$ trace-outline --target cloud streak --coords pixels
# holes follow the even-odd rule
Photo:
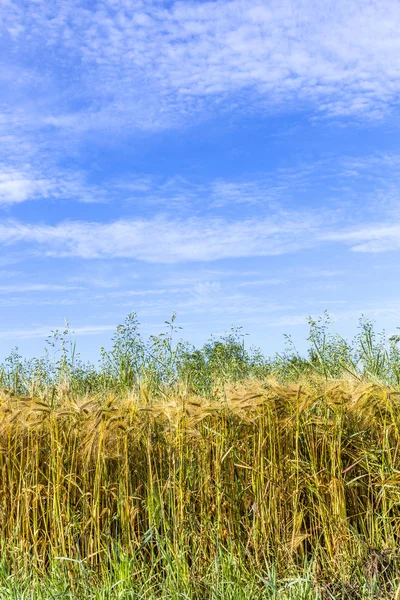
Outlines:
[[[392,251],[396,251],[400,250],[400,224],[382,224],[378,223],[367,226],[363,226],[345,231],[330,233],[324,236],[324,240],[343,242],[349,245],[353,251],[357,252],[368,253]]]
[[[173,220],[165,218],[126,220],[119,220],[111,223],[85,222],[78,221],[61,223],[57,225],[29,225],[14,221],[0,225],[0,242],[7,246],[18,244],[36,247],[47,256],[58,257],[78,257],[86,259],[107,258],[131,258],[154,263],[175,263],[189,261],[210,261],[227,258],[275,255],[294,251],[315,245],[318,228],[322,225],[323,217],[311,214],[274,215],[267,219],[247,219],[234,222],[223,219],[192,218],[185,220]]]
[[[48,257],[58,258],[73,257],[88,259],[128,258],[151,263],[167,264],[202,261],[213,261],[222,259],[280,255],[321,246],[328,243],[339,243],[356,252],[380,252],[400,250],[400,225],[387,223],[361,223],[351,228],[341,227],[342,222],[333,211],[304,211],[300,212],[278,212],[264,219],[249,218],[238,221],[232,221],[221,218],[206,218],[172,219],[165,217],[131,219],[122,219],[108,223],[77,221],[66,221],[55,225],[37,224],[33,225],[14,221],[0,223],[0,243],[5,247],[16,245],[34,254],[38,252]]]

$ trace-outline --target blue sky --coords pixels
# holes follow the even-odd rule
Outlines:
[[[231,0],[227,1],[107,0],[100,2],[65,0],[2,1],[0,18],[0,356],[17,345],[24,354],[39,354],[50,329],[61,328],[66,317],[75,330],[83,354],[94,359],[100,346],[108,344],[114,328],[131,311],[136,310],[145,334],[156,333],[175,309],[184,336],[196,343],[241,324],[252,342],[268,352],[283,348],[283,332],[301,341],[307,332],[306,317],[329,311],[340,334],[352,335],[362,312],[392,333],[400,323],[399,266],[400,250],[400,4],[395,0]]]

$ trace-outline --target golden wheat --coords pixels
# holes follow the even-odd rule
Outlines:
[[[243,547],[255,563],[272,562],[283,570],[312,556],[316,563],[347,576],[354,561],[370,548],[396,548],[400,534],[400,415],[399,392],[379,385],[363,385],[356,381],[312,382],[283,386],[271,380],[263,383],[253,381],[227,389],[212,400],[182,392],[153,404],[138,396],[96,396],[77,399],[64,391],[53,407],[38,398],[19,398],[3,394],[0,398],[0,539],[3,554],[15,565],[34,565],[43,571],[53,558],[75,559],[104,570],[111,546],[115,545],[128,554],[142,553],[153,560],[164,543],[178,560],[183,546],[205,564],[221,547]]]

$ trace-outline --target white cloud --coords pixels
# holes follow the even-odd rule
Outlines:
[[[0,167],[0,207],[37,199],[49,199],[54,200],[63,199],[84,202],[103,202],[107,197],[107,191],[99,186],[89,185],[85,182],[83,174],[79,172],[71,172],[59,170],[52,165],[45,169],[39,165],[33,167],[29,165],[19,167],[18,169],[3,163]],[[46,170],[50,177],[43,177]]]
[[[152,263],[166,264],[199,261],[213,261],[222,259],[279,255],[316,247],[329,243],[340,243],[357,252],[379,252],[391,250],[400,250],[400,225],[387,223],[361,223],[356,226],[343,228],[344,217],[339,218],[336,212],[322,210],[316,211],[309,210],[301,212],[271,211],[270,217],[233,220],[209,217],[181,219],[162,217],[121,220],[108,223],[77,221],[67,221],[54,225],[38,224],[32,225],[14,221],[0,223],[0,242],[6,247],[16,245],[32,253],[53,257],[78,257],[84,259],[100,259],[127,258]],[[280,279],[271,278],[259,281],[268,284],[280,283]],[[254,285],[248,282],[242,285]]]
[[[389,224],[375,223],[377,224],[362,225],[357,228],[322,235],[322,238],[328,241],[332,241],[343,242],[349,245],[354,252],[376,252],[395,251],[400,250],[400,224]]]
[[[139,210],[161,210],[181,216],[208,211],[213,214],[227,213],[230,209],[239,210],[242,216],[261,209],[263,214],[268,210],[276,211],[285,206],[289,209],[300,201],[310,204],[316,201],[320,204],[342,206],[351,202],[353,215],[360,207],[358,186],[363,186],[363,199],[362,210],[382,212],[382,210],[399,213],[398,192],[400,184],[400,155],[395,153],[360,156],[323,156],[312,162],[300,161],[289,167],[254,173],[252,177],[245,175],[207,180],[190,179],[179,176],[165,177],[153,174],[135,173],[118,178],[109,174],[101,174],[102,181],[90,184],[88,174],[79,168],[60,168],[57,164],[57,153],[50,152],[40,145],[29,144],[18,146],[18,139],[13,136],[3,142],[0,134],[0,156],[3,150],[4,159],[0,164],[0,208],[9,209],[11,205],[30,200],[69,201],[100,203],[123,202],[125,206],[137,206]],[[26,162],[21,162],[21,156],[29,158]],[[13,156],[14,145],[19,151]]]
[[[25,177],[20,173],[14,171],[6,173],[0,171],[0,204],[10,204],[22,202],[37,194],[46,197],[48,194],[48,183],[44,180],[33,180]]]
[[[231,222],[223,219],[211,218],[192,218],[185,220],[173,220],[164,218],[127,220],[120,220],[112,223],[64,222],[54,226],[46,225],[29,225],[14,221],[0,224],[0,241],[7,245],[22,243],[35,247],[48,256],[61,257],[72,256],[90,259],[97,258],[124,257],[157,263],[169,263],[189,261],[210,261],[226,258],[274,255],[290,252],[315,245],[317,232],[327,217],[323,214],[304,213],[284,214],[276,214],[267,219],[249,219]]]
[[[13,52],[23,60],[26,52],[40,61],[42,57],[50,74],[53,95],[64,97],[63,109],[49,97],[42,115],[42,124],[74,130],[86,130],[100,127],[157,128],[184,122],[196,115],[207,115],[211,109],[217,110],[229,96],[231,110],[260,108],[308,107],[315,113],[342,116],[379,117],[391,110],[398,102],[400,87],[400,37],[400,6],[396,0],[370,0],[367,4],[362,0],[327,0],[323,3],[312,0],[217,0],[213,2],[162,2],[154,0],[116,3],[112,0],[87,4],[79,0],[60,1],[39,11],[35,3],[7,3],[3,9],[3,33],[6,46],[14,45]],[[14,85],[32,87],[35,78],[27,71]],[[68,70],[73,87],[58,75],[61,67]],[[76,110],[76,96],[85,100],[85,108]],[[24,34],[27,29],[30,33],[28,45]]]

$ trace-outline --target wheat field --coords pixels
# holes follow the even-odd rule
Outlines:
[[[226,340],[212,351],[224,349],[223,377],[216,366],[208,394],[201,389],[199,375],[163,382],[142,370],[140,385],[104,384],[104,373],[97,374],[101,384],[95,389],[92,370],[87,371],[87,388],[76,388],[78,376],[71,371],[66,377],[65,352],[53,385],[28,378],[27,364],[3,371],[3,390],[0,395],[0,598],[129,598],[244,599],[400,599],[399,542],[400,524],[400,388],[393,377],[396,355],[377,353],[383,348],[374,340],[372,356],[385,372],[385,377],[361,369],[351,372],[349,361],[340,378],[327,374],[332,347],[336,363],[339,344],[319,346],[325,353],[301,363],[287,355],[284,372],[270,365],[262,372],[259,359],[247,377],[231,376],[238,358]],[[169,356],[164,355],[163,370],[173,349],[168,338],[160,338]],[[185,368],[193,364],[193,355],[186,357]]]
[[[231,561],[234,576],[254,587],[249,597],[273,597],[274,590],[269,567],[278,579],[293,578],[308,564],[308,593],[339,597],[342,581],[357,594],[361,584],[353,573],[359,568],[361,576],[374,551],[376,567],[371,566],[371,584],[393,590],[400,525],[399,392],[378,385],[341,381],[324,383],[280,385],[272,381],[262,382],[249,381],[228,390],[212,401],[182,392],[149,406],[148,399],[136,396],[74,399],[64,392],[55,408],[37,399],[3,395],[0,407],[0,535],[4,568],[16,572],[34,571],[39,577],[56,570],[68,580],[73,593],[84,593],[78,588],[110,576],[110,563],[124,564],[128,574],[115,591],[123,597],[136,578],[154,581],[154,595],[182,588],[188,597],[212,597],[212,571],[220,561]]]

